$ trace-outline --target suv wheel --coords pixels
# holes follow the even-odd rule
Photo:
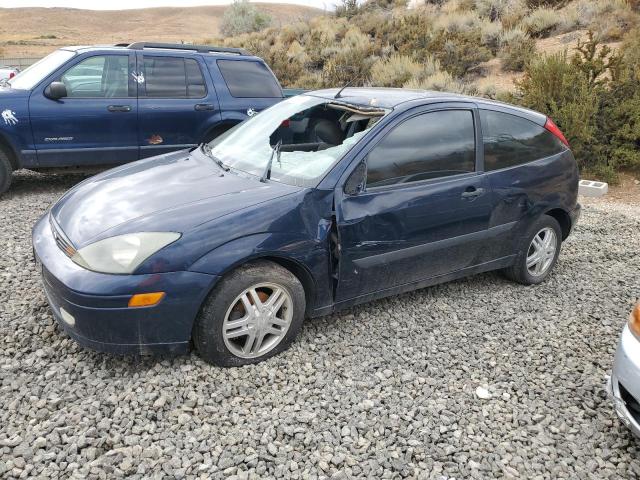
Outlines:
[[[518,253],[514,265],[504,270],[505,276],[510,279],[526,285],[539,284],[547,278],[555,265],[561,249],[562,235],[560,225],[554,218],[547,215],[543,215],[532,224],[518,249]]]
[[[194,327],[193,338],[196,349],[201,357],[208,362],[221,366],[237,366],[259,362],[277,354],[289,347],[301,329],[305,310],[305,292],[299,280],[289,271],[276,263],[265,261],[259,261],[239,268],[224,278],[214,290],[205,303]]]
[[[0,149],[0,194],[6,192],[9,188],[11,184],[12,176],[12,168],[11,163],[8,157],[4,151]]]

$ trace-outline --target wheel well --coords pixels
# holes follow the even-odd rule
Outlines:
[[[308,313],[312,309],[315,298],[315,283],[312,276],[307,269],[296,261],[280,257],[260,257],[255,260],[262,260],[271,261],[278,264],[293,273],[301,283],[305,292],[306,310]]]
[[[545,214],[550,216],[557,220],[561,228],[562,234],[562,240],[565,240],[568,236],[570,232],[571,225],[571,221],[568,213],[562,209],[557,208],[545,212]]]
[[[16,153],[13,149],[4,138],[0,136],[0,148],[7,156],[11,165],[12,169],[15,170],[19,169],[18,160]]]
[[[259,261],[270,261],[279,265],[291,272],[299,280],[303,287],[305,293],[306,307],[306,312],[310,312],[313,308],[313,305],[315,301],[315,282],[310,272],[303,266],[299,263],[293,260],[281,257],[273,256],[264,256],[250,259],[234,266],[225,271],[222,275],[223,277],[249,263]],[[215,288],[215,285],[208,295],[210,295]]]

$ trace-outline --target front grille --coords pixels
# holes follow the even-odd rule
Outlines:
[[[52,233],[58,247],[71,259],[76,253],[76,249],[68,239],[64,233],[57,224],[52,215],[50,213],[49,218]]]
[[[638,423],[640,423],[640,404],[621,383],[618,383],[619,388],[621,397],[625,404],[629,412]]]

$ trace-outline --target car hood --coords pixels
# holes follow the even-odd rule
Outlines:
[[[145,231],[174,231],[183,233],[199,225],[236,211],[296,192],[299,188],[270,181],[262,184],[256,177],[242,176],[232,172],[223,172],[214,161],[197,150],[177,152],[136,162],[113,169],[86,180],[69,191],[53,206],[51,213],[59,226],[77,249],[101,239],[121,234]]]
[[[0,86],[0,98],[6,100],[12,98],[23,98],[28,97],[30,92],[27,90],[15,89],[8,86]]]

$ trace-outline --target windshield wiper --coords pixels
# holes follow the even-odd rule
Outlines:
[[[282,144],[282,140],[281,138],[273,148],[271,155],[264,172],[260,180],[261,182],[265,183],[267,179],[270,179],[273,160],[275,156],[280,164],[280,153]]]
[[[206,155],[214,161],[221,169],[225,171],[229,171],[230,169],[231,168],[224,164],[220,159],[213,155],[212,150],[209,144],[207,143],[202,143],[201,145],[200,143],[200,148],[205,155]]]

